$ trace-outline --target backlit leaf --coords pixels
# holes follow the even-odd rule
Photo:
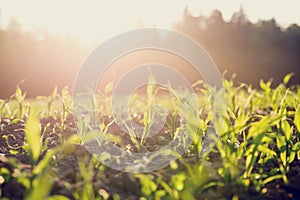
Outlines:
[[[298,142],[294,144],[291,150],[291,152],[289,156],[289,163],[292,163],[294,161],[296,154],[296,152],[298,152],[300,148],[300,143]]]
[[[26,141],[28,144],[32,159],[35,163],[38,159],[40,154],[41,148],[41,144],[40,139],[41,141],[40,130],[40,123],[38,118],[36,112],[32,109],[30,114],[26,122],[25,128],[26,140]]]
[[[271,85],[271,81],[266,82],[268,83],[263,83],[265,82],[261,79],[260,81],[260,85],[261,89],[262,89],[266,92],[268,92],[272,89],[270,87]]]
[[[290,73],[286,75],[285,76],[283,80],[283,83],[286,84],[288,83],[293,76],[295,74],[292,73]]]
[[[281,179],[282,178],[282,174],[278,174],[280,175],[276,175],[266,178],[263,182],[263,184],[266,184],[272,181],[277,179]]]
[[[52,100],[56,98],[57,96],[57,86],[56,86],[53,91],[51,95],[51,98]]]
[[[292,130],[288,122],[286,121],[288,120],[285,120],[281,121],[281,128],[285,135],[287,140],[290,140],[291,139],[292,131]]]
[[[275,156],[277,155],[276,152],[275,152],[272,150],[268,148],[261,145],[258,146],[258,151],[265,153],[266,155]]]
[[[113,82],[112,81],[108,83],[105,87],[104,93],[105,95],[109,95],[112,91],[113,87]]]

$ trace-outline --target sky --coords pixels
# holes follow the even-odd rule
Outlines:
[[[154,26],[164,28],[171,28],[172,23],[180,20],[184,9],[187,6],[192,14],[196,16],[200,15],[209,16],[214,9],[220,10],[223,14],[224,20],[229,21],[233,13],[239,10],[241,5],[251,22],[256,22],[260,19],[267,20],[273,18],[282,26],[286,27],[290,24],[295,23],[300,24],[300,0],[229,0],[225,1],[215,0],[159,0],[148,0],[150,1],[134,0],[120,1],[114,0],[107,1],[99,0],[80,1],[62,0],[50,0],[46,1],[29,0],[25,1],[7,0],[0,0],[0,12],[1,28],[5,28],[8,25],[11,18],[17,19],[25,30],[33,30],[41,32],[46,31],[50,31],[57,34],[69,35],[78,39],[85,44],[91,44],[95,42],[111,36],[137,27],[142,25],[149,27]]]

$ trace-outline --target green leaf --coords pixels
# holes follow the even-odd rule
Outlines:
[[[164,190],[157,190],[155,193],[155,198],[158,199],[162,199],[162,196],[163,198],[166,194],[166,191]]]
[[[151,194],[157,190],[157,186],[151,179],[151,178],[146,175],[142,174],[139,174],[135,176],[140,179],[141,186],[142,186],[141,190],[144,196],[146,196],[146,197],[151,195]]]
[[[276,138],[277,147],[281,152],[286,151],[284,150],[286,149],[281,147],[285,147],[285,140],[284,136],[278,134]]]
[[[152,104],[153,97],[153,93],[156,82],[156,81],[155,77],[151,75],[148,80],[147,91],[147,107],[149,110]]]
[[[53,158],[53,156],[57,153],[58,149],[52,149],[48,151],[47,152],[43,158],[35,167],[33,170],[33,174],[39,174],[46,169],[49,165],[49,164]]]
[[[284,176],[281,174],[277,175],[276,175],[266,178],[263,182],[264,185],[272,181],[278,179],[280,179]]]
[[[52,178],[51,173],[49,170],[49,173],[42,173],[37,176],[33,181],[32,186],[34,187],[30,188],[28,195],[26,195],[25,200],[42,199],[46,199],[46,198],[49,194],[51,191],[53,184],[53,176]]]
[[[280,171],[280,169],[278,168],[275,168],[271,169],[271,171],[269,173],[270,176],[273,176],[279,173]]]
[[[266,82],[268,83],[263,83],[265,82],[261,79],[260,81],[260,85],[261,89],[262,89],[266,92],[270,92],[271,90],[270,85],[271,87],[271,81]]]
[[[8,151],[10,152],[9,153],[13,155],[17,155],[19,152],[16,150],[12,149]]]
[[[16,88],[15,95],[18,96],[22,96],[22,91],[20,87],[19,88],[19,84]]]
[[[178,165],[176,161],[171,161],[170,163],[170,167],[174,170],[178,169]]]
[[[54,100],[57,96],[57,86],[56,86],[53,91],[51,95],[51,99]]]
[[[285,137],[282,135],[278,135],[276,139],[277,147],[280,151],[280,159],[283,165],[286,166],[287,162],[287,157],[286,144]]]
[[[187,189],[183,191],[182,194],[182,199],[186,199],[193,200],[195,199],[193,196],[192,192],[188,189]]]
[[[285,135],[287,140],[290,140],[292,135],[292,130],[288,122],[286,121],[288,120],[282,120],[281,123],[281,128]]]
[[[180,191],[183,190],[184,186],[184,182],[186,178],[186,175],[182,173],[172,176],[171,180],[172,184],[176,189],[176,190]]]
[[[41,133],[40,127],[40,123],[35,110],[33,109],[32,109],[28,118],[27,119],[25,127],[25,131],[26,141],[28,144],[32,159],[35,163],[38,159],[40,154],[41,148],[41,138],[40,131]]]
[[[294,123],[296,127],[298,132],[300,132],[300,106],[299,104],[295,112]]]
[[[283,80],[283,83],[286,85],[290,80],[293,76],[294,74],[295,73],[290,73],[286,75],[285,76]]]
[[[150,119],[149,112],[146,111],[144,112],[143,123],[145,127],[149,126],[150,122]]]
[[[112,91],[113,87],[113,81],[109,82],[105,87],[104,92],[105,95],[109,95]]]
[[[267,155],[272,156],[276,156],[277,155],[276,152],[268,148],[261,145],[258,146],[258,151],[265,153]]]
[[[10,171],[6,168],[5,167],[1,167],[0,170],[0,177],[1,175],[4,179],[4,181],[8,181],[10,179],[11,175]]]
[[[296,152],[298,152],[300,147],[300,143],[298,142],[294,144],[291,150],[291,152],[288,159],[288,162],[291,163],[294,161],[296,154]]]

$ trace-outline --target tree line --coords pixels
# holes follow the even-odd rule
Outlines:
[[[194,17],[186,9],[181,22],[175,25],[175,29],[187,34],[192,37],[201,44],[208,52],[214,60],[221,71],[227,70],[229,76],[235,73],[237,76],[235,80],[252,84],[254,87],[258,87],[260,79],[268,80],[273,78],[273,85],[280,83],[285,74],[293,72],[294,76],[290,84],[299,84],[300,66],[300,27],[296,24],[292,24],[288,27],[284,29],[273,19],[251,23],[248,19],[242,8],[234,14],[229,22],[225,22],[223,18],[222,13],[216,10],[208,17],[200,16]]]

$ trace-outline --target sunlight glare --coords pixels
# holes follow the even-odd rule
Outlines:
[[[63,0],[41,1],[30,0],[26,1],[12,1],[0,0],[0,12],[1,28],[8,26],[10,17],[17,20],[21,25],[23,29],[44,32],[49,31],[56,34],[63,35],[67,35],[78,40],[85,45],[94,45],[107,39],[118,33],[142,27],[149,27],[172,28],[172,25],[180,20],[183,14],[183,10],[187,6],[191,14],[195,16],[203,15],[207,17],[211,15],[212,10],[217,9],[221,11],[225,21],[230,21],[233,13],[239,10],[242,6],[248,18],[255,23],[260,19],[269,19],[273,17],[283,26],[287,26],[291,23],[300,23],[299,14],[297,4],[297,0],[290,0],[285,2],[268,0],[264,1],[252,0],[254,1],[238,0],[232,0],[232,3],[221,3],[217,0],[188,0],[184,1],[174,0],[166,0],[162,1],[156,0],[149,1],[135,0],[121,1],[113,0],[109,1],[99,0],[79,1]]]
[[[15,6],[15,3],[8,1],[3,1],[6,9],[2,13],[11,16],[21,23],[22,27],[32,30],[45,31],[49,31],[58,34],[68,35],[78,39],[84,44],[88,45],[99,42],[118,33],[137,28],[137,24],[144,27],[153,27],[170,28],[172,24],[182,16],[182,9],[185,5],[185,1],[141,1],[137,0],[125,1],[69,1],[71,0],[63,1],[56,0],[50,1],[32,1],[18,2],[19,6]]]

